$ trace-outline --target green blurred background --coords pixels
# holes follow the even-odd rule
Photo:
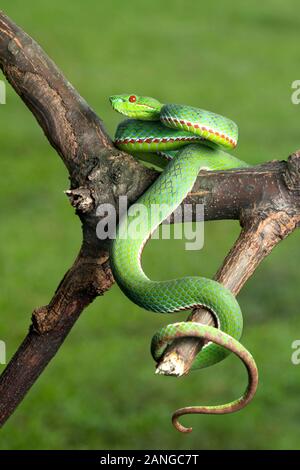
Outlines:
[[[181,379],[154,376],[154,362],[149,353],[150,339],[158,327],[171,321],[181,319],[183,315],[161,316],[143,311],[124,297],[116,286],[85,311],[56,357],[0,433],[0,449],[205,449],[240,449],[299,448],[300,392],[300,367],[291,364],[291,342],[300,338],[299,291],[299,233],[294,233],[265,260],[239,296],[245,319],[243,342],[255,356],[260,370],[260,384],[256,397],[250,406],[236,415],[187,417],[182,421],[195,427],[192,435],[180,435],[170,424],[171,411],[184,405],[221,403],[234,398],[242,391],[246,381],[245,373],[240,363],[232,356],[220,364]],[[154,0],[148,2],[140,0],[100,2],[89,0],[38,2],[31,0],[2,0],[1,8],[40,43],[82,95],[101,116],[111,134],[120,118],[110,107],[107,97],[113,93],[132,92],[154,96],[164,102],[180,102],[213,110],[233,118],[240,127],[240,139],[236,155],[253,164],[275,159],[284,159],[300,146],[300,108],[291,103],[291,82],[299,78],[299,27],[298,2],[277,0],[238,2],[234,0],[207,2],[200,1]],[[1,171],[0,176],[1,208],[0,251],[1,289],[0,306],[1,315],[0,338],[6,341],[9,360],[27,331],[32,309],[48,302],[61,278],[72,262],[81,243],[80,224],[63,192],[68,186],[67,172],[30,113],[9,85],[6,105],[0,106]],[[198,253],[184,250],[184,241],[151,241],[147,247],[144,258],[146,273],[158,279],[188,274],[213,276],[239,232],[238,222],[206,222],[205,229],[205,249]]]

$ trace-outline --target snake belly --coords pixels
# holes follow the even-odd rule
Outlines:
[[[170,161],[160,175],[146,192],[129,209],[127,213],[119,222],[116,232],[116,237],[111,246],[111,266],[116,282],[128,298],[146,310],[162,313],[171,313],[190,309],[196,306],[203,306],[212,312],[219,332],[219,340],[213,341],[214,336],[210,327],[202,325],[201,332],[198,324],[191,322],[180,322],[175,328],[171,325],[162,329],[153,336],[151,348],[153,357],[158,361],[169,344],[178,336],[207,336],[208,341],[195,358],[191,369],[208,367],[222,360],[232,351],[239,355],[243,348],[238,341],[242,333],[243,322],[241,310],[235,297],[229,290],[216,281],[201,276],[187,276],[182,278],[162,281],[149,279],[142,268],[141,257],[145,244],[157,227],[177,208],[192,189],[200,170],[219,170],[249,166],[223,150],[227,148],[235,148],[237,141],[237,127],[232,121],[222,116],[200,109],[182,105],[162,105],[151,98],[150,112],[145,108],[147,97],[138,97],[134,95],[117,95],[110,98],[114,109],[132,118],[121,122],[116,132],[115,141],[116,146],[133,154],[140,152],[162,152]],[[187,428],[175,423],[179,415],[191,412],[196,413],[213,412],[213,408],[225,413],[241,407],[242,402],[246,403],[245,396],[255,389],[254,379],[241,399],[219,407],[208,407],[190,411],[178,410],[174,423],[179,430],[187,432]],[[241,347],[231,348],[226,346],[227,336],[238,343]],[[136,222],[140,207],[143,207],[143,217],[138,217],[139,229],[136,233]],[[160,208],[153,218],[153,210],[156,206]],[[252,362],[252,368],[254,378],[255,368]]]

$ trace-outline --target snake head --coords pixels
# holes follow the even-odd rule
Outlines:
[[[159,120],[160,112],[162,105],[159,101],[155,99],[150,97],[140,96],[133,94],[121,94],[115,95],[109,97],[113,109],[126,116],[136,119],[153,121],[154,120]]]

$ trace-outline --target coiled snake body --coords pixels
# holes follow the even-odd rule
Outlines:
[[[213,315],[216,322],[216,327],[190,322],[182,322],[171,324],[157,332],[152,339],[151,352],[157,362],[167,347],[175,338],[190,336],[202,338],[208,341],[195,358],[192,369],[208,367],[224,359],[230,352],[234,352],[244,363],[248,371],[248,386],[242,397],[235,401],[219,406],[198,406],[179,409],[173,415],[173,423],[177,429],[183,432],[190,432],[192,428],[186,428],[177,421],[180,415],[194,413],[217,414],[229,413],[241,409],[252,399],[257,387],[257,369],[253,358],[239,341],[242,333],[242,316],[240,308],[233,294],[218,282],[202,277],[188,277],[165,281],[150,280],[143,271],[141,264],[141,254],[147,241],[158,225],[177,208],[192,188],[200,170],[218,170],[249,166],[221,149],[235,148],[237,142],[238,130],[234,122],[222,116],[200,109],[182,105],[171,104],[163,105],[153,98],[122,94],[110,97],[111,104],[115,110],[131,118],[120,123],[115,134],[115,143],[119,148],[134,154],[140,152],[160,152],[164,157],[171,160],[153,184],[128,211],[125,217],[120,220],[115,239],[111,246],[111,263],[114,276],[122,291],[134,302],[147,310],[163,313],[169,313],[190,309],[196,306],[206,307]],[[139,222],[139,231],[133,235],[136,219],[136,208],[141,205],[146,209],[145,215]],[[154,219],[151,213],[152,208],[159,205],[160,210]]]

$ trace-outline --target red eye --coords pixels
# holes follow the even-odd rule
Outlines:
[[[129,98],[129,102],[134,103],[132,102],[136,102],[136,96],[135,95],[131,95]]]

